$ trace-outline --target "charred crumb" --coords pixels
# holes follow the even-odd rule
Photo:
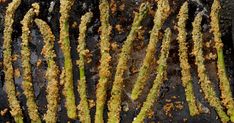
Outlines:
[[[229,118],[224,111],[223,106],[222,108],[221,102],[217,96],[215,91],[207,74],[206,73],[206,69],[204,63],[205,60],[204,60],[202,48],[203,46],[203,35],[201,31],[202,12],[201,12],[199,13],[198,13],[194,20],[193,25],[192,37],[194,42],[194,46],[193,53],[195,57],[195,61],[198,68],[198,74],[200,82],[201,87],[206,99],[212,107],[214,107],[218,114],[222,122],[228,122],[229,120]]]
[[[117,4],[115,0],[111,0],[110,3],[110,9],[112,14],[115,13],[116,13],[117,9]],[[109,7],[108,6],[108,8],[109,8]]]
[[[177,38],[179,45],[179,53],[181,72],[182,76],[181,81],[182,79],[182,85],[184,86],[186,99],[187,102],[189,107],[190,115],[193,116],[199,114],[198,107],[197,109],[194,92],[193,90],[192,79],[190,71],[190,65],[188,62],[188,53],[187,40],[186,23],[188,19],[188,2],[186,2],[182,5],[177,18],[178,18],[178,26],[177,28],[179,33],[178,34]]]
[[[20,102],[17,100],[17,96],[14,81],[14,73],[12,63],[12,55],[11,57],[12,51],[11,45],[12,43],[12,35],[13,29],[14,15],[16,10],[19,6],[21,4],[21,0],[13,0],[8,6],[6,12],[5,23],[4,34],[4,38],[3,49],[4,47],[3,56],[4,60],[3,60],[5,75],[5,82],[6,92],[8,97],[8,101],[11,109],[11,115],[13,116],[16,123],[23,123],[23,116],[22,111],[20,106]]]
[[[115,77],[112,88],[111,93],[111,97],[108,104],[108,111],[109,109],[108,116],[108,122],[112,123],[116,123],[120,121],[120,110],[121,110],[120,106],[122,93],[123,81],[124,72],[125,72],[127,68],[127,64],[132,47],[132,44],[136,36],[137,32],[140,27],[141,23],[143,19],[146,15],[149,7],[148,3],[142,3],[139,10],[139,13],[136,13],[131,29],[131,30],[127,38],[122,47],[121,54],[120,52],[118,63],[116,70]]]
[[[59,82],[60,86],[64,86],[65,80],[65,72],[64,68],[65,67],[61,68],[61,72],[59,77],[60,83]],[[63,91],[63,93],[64,93],[64,92]]]
[[[42,50],[42,53],[45,57],[48,64],[46,75],[48,81],[47,90],[47,103],[48,101],[47,108],[48,108],[46,113],[44,117],[45,121],[49,123],[56,123],[57,119],[58,100],[59,95],[58,92],[59,91],[58,86],[58,74],[59,72],[58,67],[55,62],[54,60],[56,56],[56,55],[53,49],[54,48],[54,44],[55,38],[48,24],[42,20],[40,19],[35,19],[35,22],[39,29],[43,37],[45,44]]]
[[[80,97],[80,102],[78,106],[79,113],[79,118],[81,122],[90,123],[91,123],[91,120],[89,106],[87,96],[86,76],[85,75],[85,55],[87,55],[88,50],[86,50],[86,45],[85,41],[86,38],[87,24],[91,21],[93,14],[92,12],[87,12],[86,14],[81,17],[81,23],[79,27],[79,32],[80,30],[79,37],[78,42],[79,42],[77,50],[79,53],[79,67],[80,79],[78,83],[78,90]]]
[[[23,75],[23,81],[22,85],[27,101],[27,105],[29,116],[33,123],[34,122],[41,122],[38,111],[38,107],[35,101],[35,98],[33,90],[32,75],[31,71],[30,56],[29,42],[30,36],[30,27],[32,24],[32,22],[33,18],[39,14],[39,7],[40,7],[38,3],[34,3],[33,2],[32,7],[26,14],[21,22],[22,26],[22,41],[21,48],[22,46],[21,52],[22,62],[23,72],[22,77]]]
[[[173,111],[181,110],[184,109],[184,104],[183,106],[184,102],[180,101],[176,101],[177,99],[177,97],[176,96],[172,96],[170,99],[166,99],[165,104],[163,106],[163,111],[165,114],[166,115],[170,118],[173,118]]]

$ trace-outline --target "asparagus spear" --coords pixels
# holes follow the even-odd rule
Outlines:
[[[107,0],[100,0],[100,4],[99,6],[100,12],[101,28],[100,26],[101,36],[100,35],[101,40],[100,43],[101,57],[99,69],[99,81],[97,86],[96,95],[97,99],[96,100],[96,110],[95,119],[95,123],[103,123],[103,113],[104,107],[106,100],[106,93],[107,85],[109,80],[110,74],[110,65],[111,57],[109,52],[110,48],[110,35],[112,28],[110,24],[109,23],[109,10],[110,12],[109,4]]]
[[[220,1],[218,0],[214,0],[214,1],[211,8],[211,15],[210,13],[211,19],[211,31],[212,31],[214,36],[215,46],[218,56],[217,62],[218,70],[218,76],[220,80],[220,85],[221,95],[222,101],[224,105],[227,109],[227,112],[230,117],[232,122],[234,122],[234,101],[232,97],[232,94],[228,77],[226,71],[224,60],[223,49],[223,44],[222,42],[220,29],[219,24],[219,15],[221,7],[220,5]]]
[[[204,60],[202,48],[203,44],[202,45],[203,38],[202,40],[203,35],[201,31],[202,11],[199,13],[198,13],[194,20],[193,25],[192,37],[194,42],[194,46],[193,53],[195,57],[195,61],[197,66],[199,79],[200,80],[201,88],[202,89],[206,99],[212,107],[214,107],[218,114],[221,119],[222,122],[226,122],[229,121],[229,118],[223,110],[220,99],[218,98],[206,72],[206,69],[204,64]]]
[[[153,87],[151,88],[149,93],[147,97],[145,102],[144,102],[139,114],[137,116],[134,120],[133,123],[143,123],[143,122],[147,115],[148,111],[150,111],[155,101],[159,95],[160,93],[160,89],[164,81],[164,75],[166,74],[167,68],[167,60],[169,52],[171,39],[171,31],[168,27],[165,32],[162,44],[162,48],[160,54],[161,52],[158,62],[159,66],[158,66],[156,71],[157,75],[153,83]]]
[[[22,84],[25,96],[26,96],[27,102],[28,111],[30,119],[34,122],[40,123],[41,121],[38,112],[38,108],[35,101],[35,98],[33,90],[32,78],[31,73],[30,56],[29,41],[30,29],[29,29],[32,24],[32,22],[33,18],[39,14],[39,9],[40,7],[38,3],[34,3],[33,2],[32,7],[26,14],[21,22],[22,26],[22,44],[21,55],[22,59],[23,75],[23,82]]]
[[[69,16],[69,13],[74,2],[74,0],[60,0],[60,15],[61,13],[60,20],[60,38],[61,48],[63,52],[64,56],[64,61],[65,77],[64,90],[64,94],[66,101],[66,105],[68,117],[72,119],[75,119],[77,116],[76,108],[74,91],[73,82],[73,78],[72,61],[70,51],[71,51],[70,48],[69,29],[69,24],[68,20]]]
[[[91,12],[87,12],[86,14],[82,16],[81,21],[81,25],[80,23],[79,29],[80,33],[79,34],[79,38],[78,40],[79,44],[77,48],[77,50],[79,53],[79,65],[80,79],[78,83],[78,90],[80,97],[80,103],[78,107],[79,111],[79,117],[81,121],[82,122],[87,123],[91,123],[91,120],[89,112],[89,106],[86,94],[87,93],[86,86],[85,68],[85,56],[87,52],[88,51],[84,48],[86,47],[85,40],[87,28],[87,24],[90,22],[93,15],[93,13]]]
[[[55,38],[48,24],[42,20],[40,19],[36,19],[34,20],[37,26],[38,26],[41,33],[45,42],[45,44],[42,50],[42,53],[45,57],[47,61],[48,65],[47,71],[46,72],[46,76],[48,81],[47,90],[47,103],[48,101],[47,108],[48,108],[45,116],[44,117],[45,121],[48,123],[56,123],[57,119],[58,100],[59,95],[58,92],[59,91],[58,86],[58,74],[59,72],[58,67],[55,62],[54,59],[56,56],[56,55],[53,49],[54,48],[54,44]]]
[[[143,63],[139,71],[139,73],[135,84],[132,91],[131,98],[134,100],[136,100],[139,96],[144,88],[145,85],[147,80],[148,80],[150,72],[149,70],[154,57],[155,52],[156,50],[156,46],[158,41],[159,31],[167,18],[169,16],[170,12],[170,6],[168,0],[159,0],[158,3],[158,8],[155,14],[154,19],[154,26],[152,30],[151,29],[150,40],[148,46],[146,50],[146,55],[144,59]]]
[[[182,78],[182,85],[184,86],[185,90],[186,101],[187,101],[189,109],[190,115],[193,116],[199,114],[198,108],[196,105],[195,94],[194,96],[192,81],[190,70],[190,65],[188,62],[188,49],[186,45],[187,45],[186,40],[186,34],[187,36],[186,27],[186,22],[188,18],[188,2],[185,2],[182,6],[179,12],[178,19],[178,38],[177,38],[179,45],[179,55],[180,63]]]
[[[8,101],[11,109],[11,115],[13,116],[16,123],[23,123],[23,121],[22,110],[21,110],[19,101],[17,99],[15,87],[13,78],[13,74],[12,57],[11,58],[12,51],[11,46],[12,42],[11,38],[13,30],[12,25],[13,27],[14,18],[14,14],[16,10],[19,6],[21,4],[21,0],[13,0],[8,6],[6,11],[5,20],[4,37],[3,50],[4,48],[3,55],[3,60],[5,75],[5,82],[6,92],[8,97]]]
[[[120,106],[122,93],[123,83],[123,77],[124,73],[127,68],[127,63],[130,56],[131,51],[133,42],[137,34],[138,29],[139,30],[141,23],[143,19],[146,15],[149,7],[149,4],[147,3],[142,3],[139,10],[139,13],[136,13],[131,30],[126,40],[123,45],[119,60],[116,70],[115,77],[113,84],[113,86],[111,92],[111,98],[109,101],[108,107],[109,109],[108,118],[108,122],[111,123],[118,123],[120,120],[120,115],[119,115],[121,108]]]

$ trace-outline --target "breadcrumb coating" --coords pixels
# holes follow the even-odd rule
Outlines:
[[[11,109],[11,115],[13,116],[16,123],[23,123],[23,118],[22,111],[20,106],[20,102],[17,99],[16,93],[17,93],[15,88],[13,76],[14,76],[14,73],[12,63],[12,51],[11,47],[12,41],[12,37],[14,18],[14,14],[17,9],[21,3],[21,0],[13,0],[8,6],[6,12],[4,30],[4,35],[3,37],[4,41],[3,46],[4,51],[3,52],[3,60],[5,76],[5,85],[6,91],[8,98],[9,105]]]
[[[97,96],[96,103],[96,108],[95,119],[95,123],[103,123],[103,113],[104,107],[106,100],[107,86],[109,82],[109,78],[111,74],[110,71],[110,65],[111,57],[109,52],[110,50],[110,36],[112,28],[109,22],[109,16],[110,6],[107,0],[100,0],[99,8],[100,12],[100,16],[101,26],[99,29],[101,33],[100,38],[100,44],[101,56],[99,70],[99,80],[96,89],[96,98]]]
[[[190,115],[193,116],[199,114],[198,108],[196,104],[196,101],[193,89],[192,79],[190,71],[191,66],[190,65],[188,62],[188,51],[186,39],[187,39],[186,23],[188,19],[188,2],[185,2],[181,7],[177,19],[178,17],[178,25],[177,30],[178,28],[178,35],[177,39],[179,44],[179,57],[181,70],[182,78],[181,77],[183,88],[184,86],[185,92],[186,100],[188,104]]]
[[[221,7],[220,2],[219,0],[214,0],[213,4],[212,4],[210,16],[211,18],[211,31],[213,34],[215,43],[215,47],[217,52],[218,57],[217,61],[218,75],[220,82],[219,81],[221,93],[221,98],[224,105],[227,109],[227,112],[230,117],[232,122],[234,122],[234,100],[233,100],[231,88],[228,76],[227,75],[224,60],[223,49],[223,45],[221,37],[220,27],[219,20],[219,16]]]
[[[47,111],[44,117],[45,121],[48,123],[56,123],[57,119],[58,100],[59,96],[59,91],[58,86],[59,84],[58,80],[59,78],[58,74],[59,72],[58,67],[54,59],[56,56],[54,49],[53,51],[55,38],[48,24],[42,20],[40,19],[36,19],[34,20],[39,29],[41,34],[43,37],[45,44],[45,45],[43,46],[42,53],[46,59],[48,66],[46,73],[46,77],[48,81],[47,90],[47,103],[48,101],[47,107]]]
[[[136,37],[138,31],[141,25],[141,23],[143,19],[146,15],[148,11],[149,5],[148,3],[142,3],[139,10],[139,13],[136,13],[129,35],[128,35],[126,40],[123,45],[119,58],[118,64],[116,70],[115,76],[111,92],[111,97],[108,104],[108,111],[109,109],[108,116],[108,122],[111,123],[119,123],[120,119],[120,115],[121,107],[120,108],[121,101],[123,84],[123,80],[124,72],[126,71],[127,67],[127,63],[130,56],[131,51],[133,46],[133,42]]]
[[[195,62],[197,66],[199,79],[201,87],[202,90],[205,96],[205,98],[209,103],[216,111],[222,122],[228,122],[229,120],[229,118],[224,111],[219,98],[218,98],[210,80],[206,72],[206,69],[204,64],[203,49],[202,51],[203,45],[203,36],[201,26],[202,16],[202,12],[198,13],[194,20],[193,25],[192,37],[194,42],[194,46],[193,53],[195,57]]]
[[[153,105],[157,99],[160,94],[160,89],[164,81],[165,75],[167,71],[167,60],[169,53],[171,38],[171,32],[170,28],[167,28],[165,31],[164,37],[162,43],[162,48],[160,54],[159,61],[158,59],[158,64],[159,64],[156,70],[157,75],[153,83],[153,87],[150,89],[149,94],[148,94],[145,102],[144,102],[139,114],[138,114],[136,118],[135,117],[133,123],[143,123],[144,121],[144,120],[149,112],[150,111],[151,111]]]
[[[38,111],[38,107],[35,101],[35,97],[33,89],[32,75],[31,71],[30,56],[31,55],[29,47],[30,31],[30,27],[32,24],[34,17],[38,15],[39,13],[39,9],[40,7],[38,3],[34,3],[33,2],[32,7],[26,14],[21,22],[22,26],[22,34],[21,55],[22,59],[23,75],[22,73],[23,79],[22,86],[27,100],[26,104],[28,109],[28,113],[30,118],[32,121],[33,122],[39,123],[41,122]]]
[[[68,20],[70,15],[69,14],[72,6],[74,2],[74,0],[60,0],[60,15],[61,13],[60,20],[60,39],[59,44],[60,42],[61,47],[64,57],[64,67],[65,73],[64,90],[64,94],[66,102],[65,103],[67,110],[67,114],[69,118],[73,119],[77,118],[76,106],[75,101],[74,89],[73,82],[73,68],[71,56],[71,52],[69,34],[69,24]]]
[[[158,42],[159,38],[159,31],[162,27],[165,21],[168,17],[170,14],[170,8],[169,1],[167,0],[159,0],[158,3],[158,8],[155,14],[154,19],[154,26],[150,34],[150,40],[148,46],[146,50],[146,55],[144,59],[143,63],[139,71],[139,73],[137,79],[135,83],[132,91],[131,98],[134,100],[138,99],[149,77],[150,71],[150,67],[152,62],[154,58],[154,55],[156,51],[156,46]]]
[[[79,31],[78,46],[77,50],[79,53],[79,67],[80,79],[78,83],[78,90],[80,97],[80,102],[78,106],[79,113],[79,118],[81,122],[87,123],[91,123],[91,120],[88,101],[87,98],[87,88],[86,84],[85,69],[85,57],[86,53],[87,53],[85,40],[86,38],[87,24],[90,22],[93,15],[93,13],[91,12],[87,12],[86,14],[82,16],[81,21],[81,23],[79,27]]]

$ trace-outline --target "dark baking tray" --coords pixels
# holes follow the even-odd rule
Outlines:
[[[194,123],[219,123],[220,121],[216,113],[213,108],[211,108],[205,100],[203,94],[199,92],[200,88],[198,84],[198,79],[194,57],[190,54],[189,61],[192,67],[191,71],[193,79],[196,97],[198,101],[202,103],[204,107],[209,113],[204,113],[194,117],[189,116],[187,104],[185,100],[184,90],[181,83],[181,78],[178,55],[178,45],[175,39],[177,32],[174,27],[177,21],[176,18],[178,11],[184,0],[169,0],[174,11],[163,26],[163,30],[167,27],[171,27],[173,30],[173,41],[171,45],[170,54],[168,61],[169,66],[167,72],[167,76],[168,80],[162,85],[160,97],[154,107],[154,114],[149,118],[144,121],[149,122],[158,122],[166,123],[170,122],[177,123],[185,122]],[[94,16],[87,32],[87,47],[92,53],[91,62],[86,65],[86,72],[88,87],[88,98],[91,100],[95,100],[95,86],[98,80],[98,68],[100,56],[99,44],[99,38],[98,29],[100,25],[99,17],[98,2],[97,0],[77,0],[72,8],[71,16],[69,20],[71,26],[70,31],[71,46],[72,52],[72,57],[74,65],[74,86],[76,87],[79,78],[78,69],[74,62],[78,59],[78,55],[76,51],[77,43],[77,39],[79,31],[74,23],[75,22],[79,25],[81,16],[88,11],[94,12]],[[138,73],[132,69],[139,68],[145,55],[145,49],[149,40],[149,31],[153,25],[152,16],[149,14],[143,22],[143,38],[139,38],[135,41],[131,59],[129,61],[129,69],[125,76],[126,85],[125,85],[122,103],[123,109],[129,109],[126,111],[121,111],[121,122],[128,123],[132,121],[135,116],[139,113],[139,106],[144,100],[152,84],[155,74],[156,73],[152,73],[143,94],[140,99],[134,102],[128,96],[131,91],[132,86]],[[45,92],[46,86],[45,71],[47,66],[44,57],[40,54],[43,44],[43,40],[35,25],[33,25],[31,29],[32,38],[30,44],[32,69],[35,95],[41,117],[46,111],[46,103]],[[53,0],[55,4],[53,12],[49,14],[48,9],[52,0],[23,0],[22,3],[16,12],[13,36],[13,44],[12,46],[14,54],[19,54],[20,52],[21,21],[24,15],[28,10],[33,2],[39,2],[41,6],[39,18],[47,21],[56,37],[56,41],[58,41],[59,35],[59,0]],[[117,8],[124,4],[126,9],[122,11],[118,9],[115,13],[111,14],[110,22],[113,27],[111,43],[116,43],[121,47],[131,27],[131,24],[134,16],[133,11],[137,11],[139,4],[144,0],[113,0],[117,3]],[[225,60],[227,71],[230,79],[232,91],[234,82],[233,76],[234,62],[234,53],[232,35],[234,31],[232,27],[234,14],[231,14],[234,7],[234,3],[233,0],[222,0],[221,22],[222,36],[224,46]],[[189,21],[187,26],[188,34],[189,51],[191,52],[192,47],[191,34],[191,23],[197,10],[201,10],[206,9],[208,15],[213,0],[200,0],[201,4],[195,0],[191,0],[189,3]],[[6,94],[4,91],[4,73],[2,69],[3,68],[1,61],[0,71],[0,110],[8,108],[8,104]],[[30,122],[26,108],[25,97],[22,93],[21,83],[22,79],[20,76],[19,78],[15,78],[16,88],[19,93],[18,98],[20,101],[23,111],[25,122]],[[218,81],[216,71],[215,60],[207,60],[206,63],[208,74],[212,81],[218,94],[219,94]],[[2,55],[3,30],[5,10],[7,5],[11,0],[6,0],[6,2],[0,3],[0,61],[3,60]],[[69,120],[66,114],[66,110],[64,106],[64,98],[62,95],[58,113],[58,122],[65,122]],[[205,39],[210,40],[212,36],[210,34],[208,30],[209,26],[209,17],[203,20],[203,27],[205,35]],[[111,63],[112,67],[112,73],[114,73],[118,54],[120,49],[110,51],[113,58]],[[55,48],[57,55],[57,63],[60,67],[62,66],[63,56],[57,42]],[[165,113],[164,106],[176,103],[183,105],[182,109],[174,107],[175,108],[170,109],[168,114]],[[5,116],[0,116],[0,122],[13,122],[13,119],[8,111]],[[156,10],[157,6],[155,0],[148,0],[151,4],[152,10]],[[120,33],[114,28],[117,24],[122,25],[124,31]],[[14,62],[14,68],[18,68],[21,70],[20,58],[18,60]],[[42,60],[42,64],[39,68],[35,65],[40,58]],[[205,53],[214,52],[213,48],[205,49]],[[91,108],[91,116],[94,118],[95,108]],[[79,102],[79,96],[75,88],[77,103]],[[111,83],[108,89],[108,99],[110,95]],[[107,119],[107,107],[105,110],[105,119]],[[74,123],[79,121],[70,120]],[[160,48],[158,45],[157,54]]]

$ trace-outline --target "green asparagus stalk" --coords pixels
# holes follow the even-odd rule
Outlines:
[[[179,12],[178,19],[178,38],[177,38],[179,45],[179,55],[180,63],[182,78],[182,84],[185,90],[186,101],[187,101],[189,109],[190,115],[193,116],[199,114],[198,108],[196,104],[195,96],[193,90],[192,80],[190,70],[190,65],[188,62],[188,50],[186,40],[187,33],[186,28],[186,22],[188,19],[188,2],[185,2],[182,6]]]
[[[157,45],[159,38],[158,40],[159,35],[159,31],[163,25],[168,16],[169,16],[170,12],[170,6],[168,0],[159,0],[158,3],[158,8],[155,14],[154,19],[154,26],[152,30],[151,29],[150,40],[148,46],[146,50],[146,55],[144,59],[143,63],[139,71],[139,73],[135,84],[132,91],[131,98],[134,100],[136,100],[139,96],[144,88],[145,85],[147,80],[148,80],[150,72],[150,67],[153,60],[156,49],[156,45]]]
[[[109,4],[107,0],[100,0],[100,4],[99,7],[100,11],[100,15],[101,27],[100,26],[101,36],[100,35],[101,40],[100,43],[101,57],[99,69],[99,80],[96,91],[96,98],[97,96],[96,103],[96,110],[95,119],[95,123],[104,123],[103,118],[103,113],[104,107],[106,100],[106,91],[110,75],[110,65],[111,57],[109,52],[110,48],[110,36],[112,28],[110,24],[109,23],[109,10],[110,12]]]
[[[222,42],[220,29],[219,24],[219,15],[221,7],[220,5],[220,1],[218,0],[214,0],[214,1],[211,8],[211,12],[210,17],[211,15],[211,31],[212,31],[214,36],[215,46],[218,56],[217,62],[218,72],[218,76],[220,80],[220,85],[221,95],[222,101],[224,105],[227,109],[227,112],[230,117],[232,122],[234,122],[234,101],[232,97],[232,91],[231,93],[230,83],[227,75],[224,61],[223,48],[223,44]]]
[[[59,71],[55,61],[54,59],[56,56],[56,55],[53,49],[54,48],[54,44],[55,38],[48,24],[42,20],[40,19],[35,19],[35,22],[37,26],[38,26],[41,33],[45,42],[45,44],[42,50],[42,53],[45,57],[48,64],[48,67],[46,72],[46,76],[48,81],[47,90],[47,103],[48,101],[47,108],[48,108],[45,116],[44,117],[46,123],[56,123],[57,119],[58,100],[59,95],[58,90],[59,92],[58,85],[58,75]]]
[[[32,24],[33,18],[39,14],[39,9],[40,7],[38,3],[34,3],[33,2],[32,7],[26,14],[21,22],[22,26],[22,47],[21,52],[23,72],[23,82],[22,84],[25,96],[26,96],[27,101],[27,105],[29,116],[33,123],[34,122],[39,123],[41,122],[38,112],[38,108],[36,104],[35,99],[33,88],[32,77],[31,73],[30,56],[29,41],[30,31],[30,27]]]
[[[134,120],[133,123],[143,123],[145,118],[147,117],[147,113],[151,110],[152,107],[155,102],[155,101],[158,97],[160,93],[160,89],[164,81],[164,75],[166,74],[167,68],[167,60],[169,53],[171,38],[171,31],[168,27],[165,32],[162,44],[162,48],[160,54],[161,52],[158,62],[159,66],[158,66],[156,71],[157,75],[153,83],[153,87],[151,88],[149,93],[147,97],[145,102],[144,102],[139,114],[137,116]]]
[[[126,40],[123,45],[122,50],[120,55],[118,64],[116,69],[115,78],[113,84],[113,86],[111,92],[111,98],[109,101],[108,107],[109,109],[108,118],[108,122],[111,123],[119,123],[120,119],[120,113],[119,115],[121,108],[120,106],[122,93],[123,83],[123,77],[124,73],[127,68],[127,63],[130,56],[131,51],[133,42],[136,37],[137,33],[138,29],[139,30],[141,23],[143,19],[146,15],[149,7],[149,4],[147,3],[142,3],[139,10],[139,13],[136,13],[131,30]]]
[[[78,105],[79,115],[80,121],[86,123],[91,123],[90,113],[89,108],[89,106],[86,94],[87,94],[87,90],[85,72],[85,56],[87,52],[86,47],[85,49],[86,45],[85,40],[87,28],[87,24],[90,22],[93,15],[93,13],[91,12],[87,12],[86,14],[82,16],[81,21],[81,25],[80,23],[79,29],[80,33],[79,34],[79,38],[78,40],[79,44],[77,48],[77,50],[79,53],[79,65],[80,79],[78,83],[78,90],[80,97],[80,104]]]
[[[63,52],[64,56],[64,61],[65,77],[64,90],[64,94],[66,101],[65,105],[66,105],[68,117],[72,119],[75,119],[77,116],[76,108],[74,91],[73,82],[73,76],[72,61],[70,52],[71,52],[70,48],[69,29],[69,24],[68,20],[70,11],[72,6],[74,2],[74,0],[60,0],[60,15],[61,13],[60,20],[60,40],[61,48]]]
[[[3,60],[5,75],[5,82],[6,92],[8,97],[8,101],[11,109],[11,115],[13,116],[16,123],[23,123],[23,121],[22,110],[21,110],[19,101],[17,99],[15,87],[14,83],[13,74],[12,57],[11,58],[12,51],[11,46],[12,42],[11,35],[12,37],[13,28],[12,28],[14,20],[14,14],[16,10],[19,6],[21,4],[21,0],[13,0],[8,6],[6,11],[5,20],[4,37],[3,50],[4,48],[3,55]]]
[[[202,89],[206,99],[212,107],[214,107],[218,114],[221,119],[222,122],[228,122],[229,120],[229,118],[223,110],[220,99],[218,98],[210,80],[206,72],[206,69],[204,63],[203,50],[202,52],[203,44],[203,38],[202,40],[203,35],[201,31],[202,12],[201,12],[199,13],[198,13],[194,20],[193,25],[192,37],[194,42],[194,46],[193,53],[195,57],[195,61],[197,66],[199,79],[200,80],[201,88]]]

